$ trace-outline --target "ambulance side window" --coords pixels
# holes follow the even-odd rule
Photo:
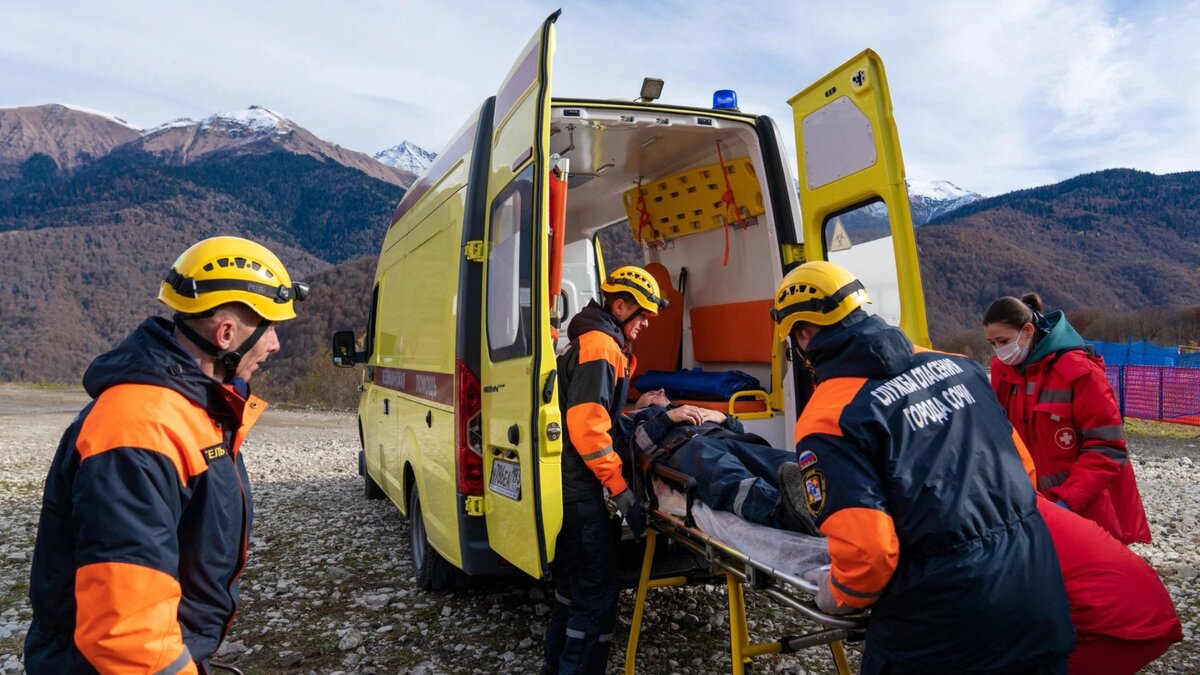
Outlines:
[[[598,231],[595,237],[597,248],[602,251],[605,266],[607,271],[611,271],[623,266],[630,265],[644,266],[646,262],[645,250],[641,244],[635,240],[627,220],[622,220]]]
[[[364,351],[369,358],[373,354],[376,334],[379,291],[379,286],[377,282],[373,288],[372,301],[366,333],[364,337]]]
[[[830,215],[823,223],[823,232],[829,261],[847,268],[863,283],[873,303],[864,307],[869,313],[878,315],[893,326],[900,323],[900,294],[895,272],[895,252],[888,209],[883,200],[877,198]]]
[[[531,351],[531,296],[530,285],[532,237],[532,165],[501,191],[492,203],[488,253],[486,318],[489,353],[493,362],[529,355]]]

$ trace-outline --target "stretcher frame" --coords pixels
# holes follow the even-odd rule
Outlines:
[[[661,510],[651,490],[645,546],[625,657],[626,675],[634,674],[641,625],[649,589],[686,585],[694,580],[686,575],[651,579],[653,561],[658,538],[663,537],[704,559],[709,565],[711,574],[724,578],[726,589],[732,674],[743,675],[756,657],[768,654],[792,653],[815,646],[829,645],[837,672],[841,675],[851,674],[843,643],[862,640],[866,630],[867,614],[836,616],[819,611],[813,600],[818,588],[808,581],[760,562],[697,529],[691,515],[696,493],[695,478],[654,462],[643,469],[685,493],[687,500],[686,515],[681,518]],[[760,592],[827,628],[796,636],[783,636],[772,642],[752,644],[749,637],[744,587]]]

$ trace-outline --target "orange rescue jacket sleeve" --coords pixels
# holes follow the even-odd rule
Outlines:
[[[888,511],[882,481],[873,464],[872,450],[847,436],[839,421],[844,408],[862,388],[864,380],[857,378],[836,378],[820,384],[797,423],[795,435],[808,509],[821,531],[826,534],[831,562],[830,585],[833,596],[839,603],[858,608],[868,607],[880,597],[890,581],[899,561],[899,543],[892,517]]]
[[[616,402],[618,379],[626,376],[627,358],[613,339],[599,331],[590,331],[578,337],[578,363],[566,393],[565,422],[572,445],[586,465],[611,495],[618,495],[628,487],[622,473],[622,463],[613,446],[611,410],[621,402]]]
[[[1114,482],[1128,460],[1127,451],[1120,412],[1111,388],[1102,369],[1089,362],[1085,374],[1072,380],[1072,416],[1081,441],[1079,458],[1071,466],[1067,477],[1061,484],[1046,491],[1055,499],[1063,501],[1074,511],[1082,510],[1107,487]]]
[[[100,398],[82,426],[76,445],[79,462],[72,489],[72,519],[76,549],[75,601],[77,606],[74,640],[77,648],[98,672],[197,673],[197,668],[184,642],[178,616],[181,588],[178,578],[179,546],[176,532],[183,512],[183,494],[197,463],[176,446],[178,430],[168,428],[167,422],[130,414],[122,407],[139,404],[135,397],[112,395]]]
[[[1036,492],[1037,486],[1037,477],[1036,468],[1031,455],[1016,429],[1013,427],[1011,435],[1012,440],[1020,458],[1025,472],[1029,478],[1032,486]]]

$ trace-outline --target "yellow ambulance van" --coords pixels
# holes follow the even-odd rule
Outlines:
[[[696,402],[728,412],[778,447],[793,447],[792,429],[807,392],[773,338],[768,308],[784,273],[805,260],[829,259],[848,268],[864,282],[874,302],[870,310],[901,327],[919,344],[929,344],[901,154],[882,62],[871,50],[859,54],[791,98],[798,170],[794,181],[779,128],[772,119],[740,111],[733,91],[717,91],[712,109],[665,105],[655,100],[662,81],[647,80],[637,102],[560,97],[552,93],[556,11],[536,32],[496,92],[482,103],[397,205],[380,254],[362,347],[348,330],[334,336],[335,365],[366,364],[359,413],[362,448],[360,463],[367,497],[388,497],[410,518],[413,570],[424,589],[449,588],[458,574],[492,575],[518,571],[540,578],[547,574],[562,519],[560,463],[563,429],[555,367],[572,316],[599,294],[599,285],[618,254],[656,275],[670,304],[636,341],[637,371],[744,371],[760,382],[727,400]]]

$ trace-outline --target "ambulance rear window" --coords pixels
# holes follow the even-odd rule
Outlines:
[[[531,354],[531,295],[530,291],[532,232],[532,165],[509,183],[495,198],[491,212],[488,254],[486,323],[489,352],[492,361],[501,361]]]

